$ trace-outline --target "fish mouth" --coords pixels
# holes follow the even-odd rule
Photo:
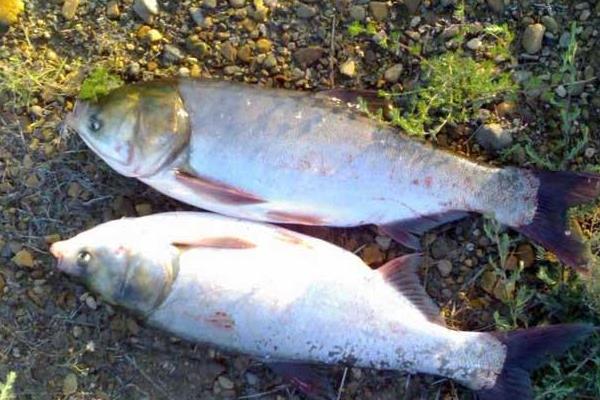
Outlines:
[[[58,269],[63,272],[68,272],[66,267],[65,266],[64,257],[65,259],[64,252],[61,248],[61,242],[56,242],[51,245],[49,250],[52,255],[57,259],[57,269]]]

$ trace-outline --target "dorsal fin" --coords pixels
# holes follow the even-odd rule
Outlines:
[[[429,296],[420,282],[417,271],[423,259],[420,254],[411,254],[393,259],[382,266],[377,271],[383,276],[386,281],[392,285],[420,311],[424,314],[429,321],[440,325],[445,326],[445,322],[441,316],[439,308]]]

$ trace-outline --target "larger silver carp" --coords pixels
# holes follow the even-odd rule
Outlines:
[[[278,227],[205,213],[182,212],[111,221],[51,246],[51,251],[58,260],[59,269],[82,280],[111,303],[123,306],[138,314],[151,325],[192,341],[210,344],[256,357],[284,371],[308,392],[319,385],[295,376],[294,364],[340,364],[360,367],[420,372],[448,377],[476,391],[482,400],[531,399],[528,373],[549,353],[559,353],[594,329],[587,325],[561,325],[502,334],[452,331],[444,327],[436,307],[420,285],[416,271],[420,256],[413,255],[393,260],[377,270],[372,270],[352,253],[320,240]]]
[[[412,248],[419,248],[418,235],[434,226],[462,217],[470,211],[493,215],[499,221],[516,229],[551,250],[565,263],[584,270],[591,264],[591,253],[581,238],[569,229],[565,213],[567,207],[589,201],[600,194],[600,177],[592,174],[561,172],[537,172],[513,168],[496,168],[480,165],[408,138],[391,128],[366,117],[324,93],[316,95],[223,82],[184,80],[146,83],[119,88],[95,104],[80,101],[67,120],[89,146],[119,173],[139,179],[161,192],[187,203],[226,215],[268,222],[348,227],[375,223],[397,240]]]

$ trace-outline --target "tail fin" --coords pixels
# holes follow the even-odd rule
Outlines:
[[[533,220],[530,224],[514,228],[520,232],[542,245],[555,254],[561,261],[570,266],[580,269],[584,272],[589,271],[593,258],[589,247],[577,231],[572,231],[567,216],[567,211],[569,207],[589,202],[600,196],[600,175],[584,173],[562,172],[541,172],[534,172],[540,183],[537,195],[537,209]]]
[[[476,392],[478,400],[529,400],[533,398],[532,390],[529,373],[543,363],[548,355],[558,355],[565,351],[577,341],[590,335],[596,328],[588,324],[567,324],[521,330],[503,333],[493,333],[493,335],[507,347],[507,354],[501,374],[498,376],[494,387]]]

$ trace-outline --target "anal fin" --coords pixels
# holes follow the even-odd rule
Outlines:
[[[378,271],[388,283],[392,285],[408,300],[431,322],[444,326],[446,325],[444,320],[440,314],[439,308],[426,292],[419,279],[417,271],[424,258],[419,254],[410,254],[391,260],[376,270]]]
[[[455,210],[451,210],[443,213],[431,214],[416,218],[403,220],[384,225],[380,225],[380,229],[394,240],[408,248],[415,250],[421,250],[419,238],[422,234],[441,225],[464,218],[470,214],[468,212]]]

